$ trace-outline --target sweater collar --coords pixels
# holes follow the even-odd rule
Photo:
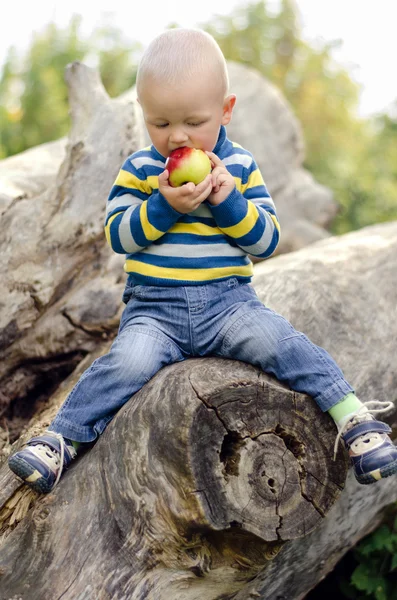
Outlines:
[[[215,147],[213,150],[214,154],[218,155],[220,150],[226,139],[226,130],[225,126],[221,125],[219,134],[217,142]]]

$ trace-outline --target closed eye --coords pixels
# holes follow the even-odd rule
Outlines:
[[[155,127],[158,128],[164,128],[168,126],[168,123],[164,123],[162,124],[155,124]]]
[[[190,126],[197,127],[205,123],[203,122],[191,122],[187,124]]]

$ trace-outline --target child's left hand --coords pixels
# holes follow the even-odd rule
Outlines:
[[[235,181],[233,177],[229,172],[219,157],[212,152],[206,151],[207,156],[210,158],[212,166],[212,191],[208,198],[211,205],[218,205],[225,200],[234,189],[235,187]]]

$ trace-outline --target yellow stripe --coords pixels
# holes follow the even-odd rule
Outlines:
[[[274,214],[269,213],[278,231],[279,233],[280,231],[280,225],[277,219]]]
[[[240,190],[243,195],[247,189],[250,188],[262,185],[264,185],[264,181],[262,175],[259,170],[260,169],[257,169],[251,173],[246,184],[242,185]]]
[[[140,219],[143,231],[146,238],[151,241],[155,240],[162,236],[165,232],[159,230],[152,225],[149,221],[147,214],[147,201],[144,201],[141,206],[140,211]]]
[[[145,180],[141,180],[131,173],[121,169],[115,181],[114,185],[118,185],[124,187],[137,190],[143,193],[151,195],[153,189],[158,189],[158,176],[150,176]]]
[[[259,216],[258,210],[252,202],[248,201],[248,208],[246,216],[237,224],[233,226],[222,228],[223,232],[231,237],[238,238],[243,236],[250,232],[254,226]]]
[[[253,273],[253,267],[252,263],[239,267],[225,267],[209,269],[174,269],[150,265],[148,264],[133,260],[125,260],[124,270],[128,273],[132,272],[144,275],[163,279],[167,279],[191,281],[201,281],[217,279],[230,276],[239,276],[250,277]]]
[[[159,187],[158,180],[158,176],[148,176],[146,180],[149,186],[152,190],[157,190]]]
[[[221,234],[221,230],[217,227],[213,227],[197,222],[192,223],[176,223],[169,229],[168,233],[185,233],[197,235],[201,235],[208,236],[217,235]]]
[[[243,147],[239,144],[235,142],[232,142],[233,147],[240,148],[241,148]]]
[[[264,181],[262,175],[258,169],[254,170],[248,178],[248,180],[244,185],[240,177],[234,176],[234,180],[236,185],[237,190],[244,194],[248,188],[264,185]]]
[[[111,247],[110,231],[110,227],[113,221],[117,215],[121,214],[122,211],[121,211],[117,213],[116,213],[110,217],[105,227],[105,235],[108,243]]]

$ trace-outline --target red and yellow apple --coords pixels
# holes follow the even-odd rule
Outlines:
[[[169,182],[172,187],[179,187],[188,182],[192,182],[196,185],[203,181],[207,175],[211,172],[211,162],[208,156],[200,149],[185,147],[181,147],[172,151],[166,161],[165,167],[169,173]]]

